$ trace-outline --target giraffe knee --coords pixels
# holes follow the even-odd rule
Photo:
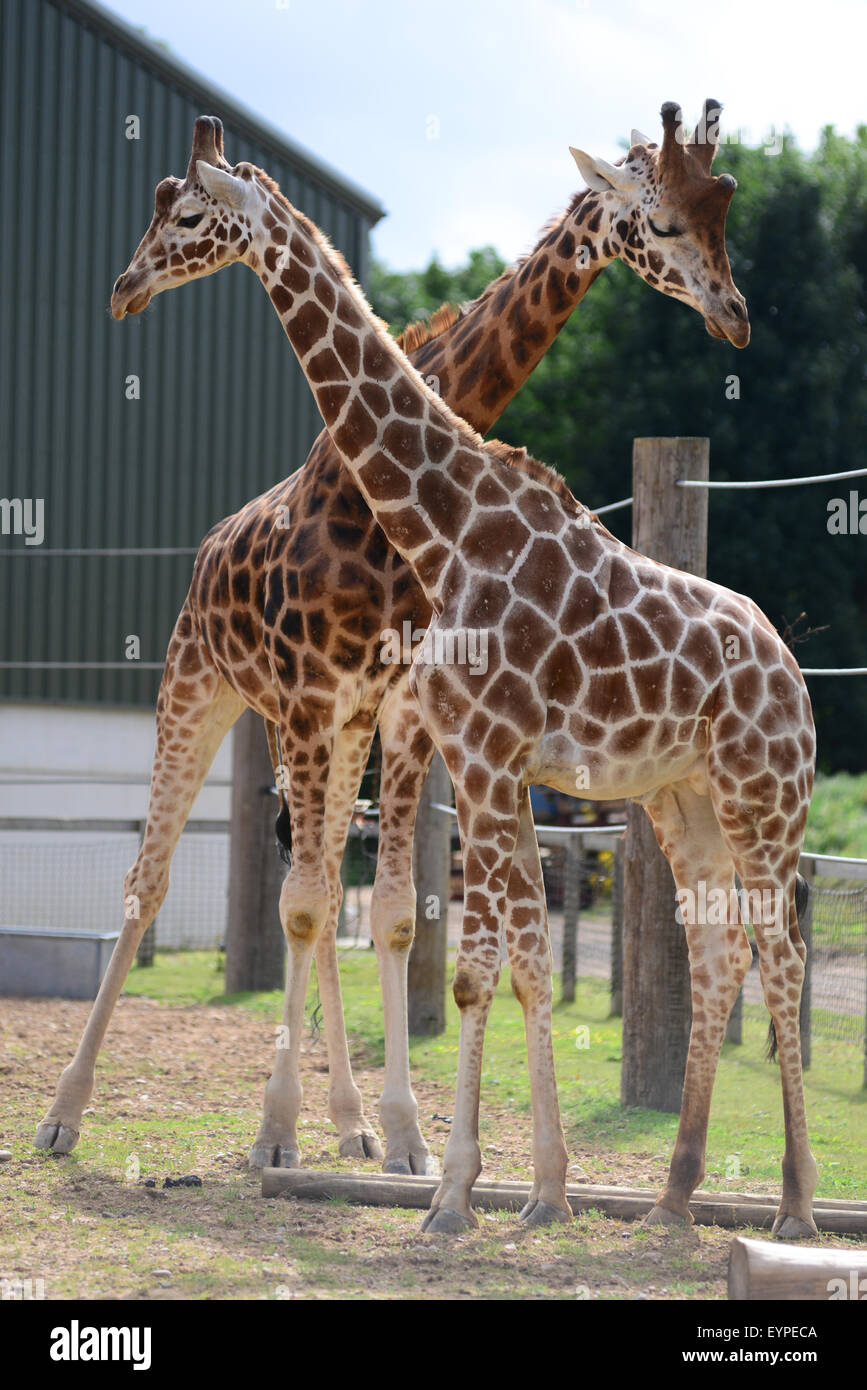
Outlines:
[[[280,920],[288,944],[295,950],[304,950],[314,945],[325,925],[328,914],[328,893],[310,893],[291,883],[291,876],[284,881],[280,899]]]
[[[411,947],[415,932],[415,894],[404,892],[390,894],[374,889],[371,905],[371,933],[377,948],[397,952],[406,952]]]
[[[145,880],[135,865],[127,874],[124,881],[124,920],[137,922],[143,929],[153,921],[166,896],[169,884],[169,876],[167,872],[150,881]]]
[[[457,967],[455,974],[452,989],[455,1002],[459,1009],[464,1009],[472,1006],[480,1002],[481,996],[480,983],[472,970],[465,967]]]
[[[388,949],[395,952],[404,952],[410,950],[414,937],[414,920],[410,918],[405,918],[391,924],[387,929],[384,935],[384,942]]]
[[[487,962],[483,962],[481,969],[478,961],[457,961],[452,987],[453,996],[457,1007],[461,1010],[477,1008],[487,1009],[490,1005],[499,977],[499,957],[495,960],[491,960],[489,970]]]

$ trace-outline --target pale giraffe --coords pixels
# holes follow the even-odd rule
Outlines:
[[[476,307],[472,305],[465,322],[459,325],[456,336],[463,341],[458,341],[455,367],[464,367],[459,385],[466,397],[475,389],[485,398],[483,404],[469,400],[466,413],[483,413],[484,409],[496,413],[516,388],[521,374],[529,371],[565,319],[574,303],[603,264],[615,254],[623,253],[651,283],[658,283],[658,272],[664,271],[662,287],[689,300],[707,311],[710,331],[720,334],[719,322],[725,323],[733,340],[744,342],[749,334],[743,304],[731,285],[724,253],[720,262],[720,251],[725,210],[734,181],[713,180],[700,170],[703,165],[708,167],[713,154],[714,145],[712,136],[707,146],[697,146],[698,154],[693,168],[673,186],[672,171],[668,170],[669,190],[666,210],[674,214],[682,225],[675,229],[674,225],[663,227],[659,225],[660,218],[655,225],[658,233],[667,232],[670,237],[677,237],[679,256],[663,260],[648,246],[646,256],[639,233],[630,223],[634,214],[628,198],[620,197],[620,212],[631,220],[623,224],[627,233],[625,245],[621,246],[617,239],[619,228],[608,237],[607,223],[603,224],[596,209],[584,206],[584,195],[579,195],[564,218],[548,232],[533,255],[523,265],[504,277],[483,298]],[[173,645],[175,651],[170,653],[161,700],[160,718],[166,732],[165,748],[171,745],[169,734],[175,734],[175,758],[171,760],[162,756],[159,742],[155,767],[155,794],[152,798],[154,833],[149,842],[146,838],[143,854],[130,876],[127,887],[141,887],[141,879],[147,879],[147,868],[157,876],[157,891],[152,898],[159,898],[164,891],[168,859],[188,809],[192,796],[186,801],[187,787],[193,779],[197,784],[191,789],[193,796],[206,769],[205,758],[209,761],[226,725],[221,723],[214,743],[212,730],[204,729],[205,733],[211,732],[212,737],[203,756],[193,758],[199,764],[194,767],[195,779],[189,777],[191,761],[189,743],[185,748],[183,738],[193,735],[192,754],[197,754],[204,740],[196,740],[196,720],[207,724],[210,717],[209,705],[204,705],[205,716],[191,716],[187,705],[180,709],[181,719],[172,721],[165,711],[171,704],[173,677],[181,698],[186,702],[201,676],[200,667],[205,666],[204,681],[206,687],[216,684],[221,698],[218,703],[222,717],[234,718],[241,706],[237,701],[226,709],[225,697],[229,692],[220,688],[218,682],[213,680],[213,662],[200,651],[190,654],[189,645],[199,645],[199,633],[194,630],[200,624],[207,625],[212,643],[225,664],[219,668],[233,683],[238,693],[265,713],[271,713],[271,691],[258,691],[260,698],[258,702],[250,698],[251,691],[256,692],[263,662],[256,662],[256,653],[249,648],[250,618],[249,606],[253,608],[253,619],[262,612],[262,581],[260,573],[262,558],[257,552],[257,542],[263,542],[265,532],[261,523],[264,518],[270,539],[273,535],[275,513],[280,511],[284,493],[280,487],[252,504],[237,517],[215,529],[203,545],[197,566],[197,574],[201,584],[197,594],[202,601],[196,614],[197,622],[193,624],[186,610],[181,616]],[[214,143],[214,134],[218,132],[218,126],[205,120],[197,124],[197,139],[200,148],[195,149],[186,183],[180,186],[179,181],[167,181],[158,191],[154,223],[129,271],[118,284],[118,291],[124,290],[129,308],[140,309],[152,293],[188,278],[193,278],[224,263],[218,255],[221,227],[217,227],[213,242],[209,243],[207,235],[203,244],[198,238],[189,242],[184,256],[175,251],[175,263],[170,270],[171,278],[160,283],[160,271],[165,270],[165,256],[161,256],[165,240],[153,235],[156,227],[163,232],[167,229],[174,235],[174,228],[178,225],[198,223],[198,237],[202,236],[202,218],[197,210],[186,216],[180,206],[191,187],[195,187],[194,161],[210,137],[211,151],[205,150],[216,163],[224,164],[221,151]],[[276,1074],[269,1086],[270,1095],[265,1102],[272,1101],[270,1117],[267,1109],[260,1142],[264,1140],[265,1154],[260,1156],[254,1148],[254,1157],[266,1162],[273,1152],[272,1140],[287,1141],[278,1143],[278,1161],[291,1162],[297,1160],[297,1145],[294,1139],[294,1113],[291,1117],[291,1137],[288,1133],[289,1127],[285,1122],[287,1095],[297,1114],[297,1088],[291,1095],[285,1084],[285,1069],[282,1078]],[[408,847],[411,837],[411,820],[407,831],[405,815],[401,835],[397,823],[400,810],[409,810],[410,815],[414,814],[418,783],[423,775],[427,760],[427,748],[409,702],[404,711],[404,731],[402,754],[407,755],[408,770],[402,772],[403,780],[401,788],[404,796],[408,794],[407,780],[415,773],[415,792],[403,806],[398,800],[398,813],[395,818],[396,840],[403,840],[403,871],[405,879],[409,878]],[[663,169],[657,150],[641,137],[637,137],[636,144],[645,147],[632,150],[631,157],[644,166],[642,176],[630,191],[635,205],[654,205],[654,198],[649,196],[655,186],[657,194],[662,180]],[[329,526],[332,545],[334,541],[333,531],[339,528],[341,541],[351,540],[360,553],[353,558],[359,559],[363,547],[365,560],[369,565],[370,549],[369,543],[362,547],[358,542],[368,540],[367,532],[355,527],[351,536],[346,536],[349,520],[358,521],[358,503],[353,517],[344,497],[338,494],[337,505],[332,505]],[[475,331],[480,310],[493,299],[500,316],[494,326],[507,321],[508,325],[504,343],[501,334],[499,343],[492,352],[484,345],[479,352],[479,334]],[[320,586],[318,590],[312,585],[316,600],[321,602],[322,551],[316,553],[313,567],[307,563],[314,546],[313,531],[309,525],[294,538],[299,542],[299,554],[294,557],[301,567],[302,585],[310,582],[310,574],[304,577],[305,566],[309,572],[318,562]],[[48,1142],[59,1148],[77,1137],[73,1126],[62,1123],[62,1116],[58,1112],[64,1108],[57,1103],[43,1126],[43,1131],[47,1131]],[[622,175],[608,166],[592,162],[576,151],[576,157],[592,182],[603,181],[608,188],[607,177],[622,182]],[[160,824],[161,801],[167,800],[167,795],[177,791],[178,780],[184,785],[185,804],[176,809],[167,828]],[[292,616],[291,611],[280,615],[282,619],[280,639],[284,648],[291,649],[293,640],[303,636],[304,628],[300,623],[296,626],[287,622]],[[408,577],[404,569],[401,582],[392,586],[392,592],[388,596],[393,602],[395,591],[402,598],[414,599],[416,612],[420,606],[424,614],[424,599],[416,593],[409,592]],[[450,324],[445,332],[424,347],[429,357],[423,365],[427,372],[433,364],[441,366],[441,358],[436,357],[437,351],[441,354],[445,344],[440,340],[449,336]],[[408,944],[406,926],[411,936],[411,912],[406,912],[407,898],[405,894],[400,904],[409,920],[402,925],[404,930],[395,930],[392,935],[392,944],[396,936],[398,946],[403,948],[399,957],[405,959],[405,948]],[[283,575],[279,579],[281,596],[285,589],[297,601],[299,591],[298,573],[287,573],[285,586]],[[317,653],[315,676],[319,679],[325,664],[322,654],[325,644],[320,631],[319,641],[311,644]],[[296,705],[296,724],[293,730],[295,744],[289,743],[290,749],[302,743],[298,766],[308,763],[308,753],[298,735]],[[360,756],[356,762],[350,785],[349,809],[364,759]],[[155,910],[149,902],[145,902],[142,916],[137,925],[142,931]],[[342,612],[357,615],[359,611],[358,597],[350,598],[350,603],[343,602]],[[716,103],[708,103],[704,120],[711,127],[718,108]],[[443,370],[440,376],[440,386],[445,394],[454,389]],[[725,195],[710,204],[707,195],[711,185]],[[94,1060],[99,1041],[95,1036],[96,1024],[90,1038],[90,1050]],[[415,1122],[417,1150],[411,1156],[427,1153],[417,1132],[417,1122]],[[161,864],[159,850],[169,836],[172,843]],[[400,603],[397,603],[390,621],[400,628]],[[326,615],[320,611],[313,614],[320,630],[326,622]],[[334,795],[334,765],[328,788],[329,806]],[[115,972],[114,998],[125,973],[125,966],[122,973]],[[234,234],[241,250],[245,241],[245,231],[239,230]],[[314,494],[311,500],[314,506],[323,506],[323,495],[320,487],[318,497]],[[364,722],[367,726],[367,738],[364,744],[365,753],[372,722],[369,713]],[[344,666],[348,665],[345,654],[345,633],[339,632],[339,637],[344,646],[342,654]],[[314,920],[310,935],[315,936],[317,926],[316,913],[308,913]],[[407,728],[412,733],[415,746],[410,745],[409,750],[405,746],[409,741],[406,735]],[[295,780],[300,788],[307,778],[303,771]],[[89,1061],[88,1090],[92,1084],[92,1061]],[[335,874],[340,848],[332,858]],[[230,609],[241,609],[241,613],[225,611],[228,596]],[[384,1103],[383,1118],[388,1135],[388,1120]],[[290,1050],[290,1054],[282,1054],[286,1061],[295,1063]],[[489,362],[491,366],[490,380],[483,364]],[[371,1148],[369,1133],[364,1136],[366,1147]],[[383,1101],[388,1102],[388,1077]],[[683,273],[672,263],[672,259],[683,266]],[[389,996],[384,988],[387,1017]],[[194,579],[191,600],[198,590]],[[290,1030],[290,1037],[294,1035],[297,1041],[297,1027]],[[423,627],[424,617],[412,622]],[[278,1080],[281,1084],[275,1099],[275,1084]],[[223,227],[223,235],[228,239],[232,234]],[[413,606],[408,603],[404,611],[413,612]],[[202,707],[197,701],[193,709],[200,712]],[[400,872],[394,876],[393,882],[400,882]],[[384,749],[388,753],[389,743],[384,738]],[[347,575],[341,572],[341,578],[345,586]],[[225,565],[226,558],[234,561],[234,565]],[[346,789],[340,787],[340,796],[345,797]],[[359,577],[355,569],[352,573],[353,581]],[[580,228],[586,216],[587,229]],[[232,547],[227,557],[225,548],[228,544]],[[349,488],[350,499],[358,498]],[[387,840],[387,824],[384,828],[384,840]],[[332,894],[332,915],[336,913]],[[226,638],[227,627],[231,633],[227,643]],[[408,1091],[408,1071],[404,1088]],[[317,869],[321,869],[321,863],[314,860]],[[529,359],[527,345],[528,341],[531,345]],[[575,263],[576,244],[579,255]],[[213,252],[213,263],[207,258]],[[395,569],[399,574],[401,567],[396,564]],[[179,683],[179,674],[186,678]],[[74,1064],[69,1070],[74,1073],[76,1068]],[[210,613],[208,608],[214,608],[217,612]],[[346,1072],[348,1075],[348,1059],[346,1059]],[[383,792],[387,799],[387,785]],[[356,1119],[360,1111],[359,1106],[356,1110]],[[321,818],[321,800],[318,811]],[[146,275],[144,262],[148,262]],[[304,663],[309,661],[309,651]],[[206,259],[199,260],[199,253]],[[387,574],[388,566],[382,567]],[[113,997],[108,1008],[109,1015]],[[342,831],[339,839],[342,846]],[[310,521],[309,512],[305,520]],[[216,567],[223,560],[221,568]],[[147,256],[140,254],[146,250]],[[103,1033],[105,1023],[101,1023]],[[292,883],[291,876],[287,887]],[[657,195],[655,202],[660,203]],[[574,267],[577,263],[577,275]],[[249,560],[249,564],[240,563]],[[340,595],[345,600],[347,595]]]

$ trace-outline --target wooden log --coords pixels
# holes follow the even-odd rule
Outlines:
[[[674,879],[644,809],[631,802],[628,808],[624,870],[622,1103],[675,1113],[680,1111],[691,1020],[690,978],[685,932],[675,919],[676,903]],[[706,574],[707,544],[707,489],[677,487],[679,479],[707,480],[709,472],[709,440],[702,438],[647,438],[633,441],[633,547],[654,559],[701,577]],[[592,784],[586,795],[593,797]]]
[[[322,1200],[335,1197],[366,1205],[385,1205],[427,1210],[439,1183],[437,1178],[378,1173],[336,1172],[327,1170],[263,1168],[261,1194],[266,1197],[287,1196]],[[771,1229],[779,1203],[774,1197],[748,1194],[695,1193],[690,1208],[695,1224],[727,1227],[750,1226]],[[567,1196],[574,1213],[595,1209],[618,1219],[635,1220],[647,1215],[657,1200],[658,1189],[632,1189],[608,1185],[575,1184],[567,1186]],[[867,1203],[836,1201],[814,1205],[814,1218],[819,1229],[830,1233],[867,1234]],[[519,1210],[529,1199],[531,1184],[514,1180],[480,1180],[473,1186],[472,1203],[482,1209]]]
[[[734,1238],[730,1251],[728,1273],[728,1299],[744,1301],[774,1300],[820,1301],[843,1300],[867,1300],[867,1249],[825,1249],[738,1237]]]

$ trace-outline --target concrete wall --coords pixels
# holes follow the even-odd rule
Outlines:
[[[146,711],[63,705],[13,703],[0,705],[0,818],[13,817],[144,819],[147,810],[148,790],[155,739],[155,714]],[[194,806],[191,818],[227,820],[230,812],[231,732],[219,751],[208,778]],[[107,778],[103,784],[73,783],[82,775]],[[121,785],[123,777],[138,785]],[[53,783],[52,778],[62,779],[63,784]]]

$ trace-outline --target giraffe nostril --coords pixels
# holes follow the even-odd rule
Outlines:
[[[125,278],[125,274],[121,274],[115,283],[113,290],[115,294],[119,293],[123,285]]]
[[[729,301],[729,309],[737,318],[743,321],[747,321],[747,313],[745,305],[739,300],[733,299]]]

